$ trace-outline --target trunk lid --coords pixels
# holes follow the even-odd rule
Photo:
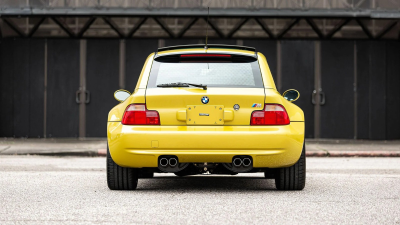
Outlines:
[[[265,96],[263,88],[219,88],[215,87],[204,90],[200,88],[181,88],[171,87],[169,88],[148,88],[146,91],[146,105],[148,110],[157,110],[160,116],[160,121],[161,125],[179,125],[183,126],[214,125],[250,125],[251,113],[255,110],[259,110],[263,109]],[[208,99],[208,103],[204,104],[202,101],[203,97]],[[236,110],[233,108],[236,104],[240,107]]]

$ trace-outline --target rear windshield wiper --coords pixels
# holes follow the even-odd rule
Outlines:
[[[207,90],[207,85],[200,84],[184,83],[179,82],[175,83],[170,83],[162,84],[158,84],[157,87],[187,87],[192,86],[196,87],[203,88],[203,90]]]

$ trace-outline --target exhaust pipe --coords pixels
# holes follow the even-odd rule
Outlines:
[[[158,169],[163,172],[171,173],[175,173],[183,170],[188,167],[189,163],[180,163],[178,157],[174,155],[162,155],[158,157]]]
[[[243,162],[242,159],[239,158],[235,158],[233,161],[233,165],[237,167],[240,167],[241,166]]]
[[[161,158],[159,163],[161,163],[159,164],[163,167],[166,167],[167,166],[169,162],[167,158]]]
[[[232,163],[223,163],[223,166],[227,169],[235,173],[241,173],[248,172],[252,170],[253,170],[253,160],[252,156],[246,155],[234,155],[232,159]]]
[[[169,160],[169,164],[171,167],[175,167],[178,163],[177,159],[175,158],[170,158]]]
[[[246,166],[250,166],[252,162],[250,158],[244,158],[243,161],[243,166],[248,167]]]

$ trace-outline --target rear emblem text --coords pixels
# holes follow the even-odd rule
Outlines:
[[[255,103],[251,106],[254,107],[259,108],[263,106],[261,105],[263,104]]]

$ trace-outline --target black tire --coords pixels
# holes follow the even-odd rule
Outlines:
[[[306,176],[306,163],[305,150],[305,146],[303,143],[303,149],[300,158],[297,162],[297,163],[290,167],[284,168],[279,168],[277,171],[275,178],[275,184],[277,189],[280,190],[303,190],[305,186]]]
[[[108,147],[107,148],[107,157],[106,161],[107,165],[107,182],[109,189],[114,190],[135,190],[137,186],[138,180],[138,169],[131,168],[127,168],[119,166],[114,162],[110,154]]]

